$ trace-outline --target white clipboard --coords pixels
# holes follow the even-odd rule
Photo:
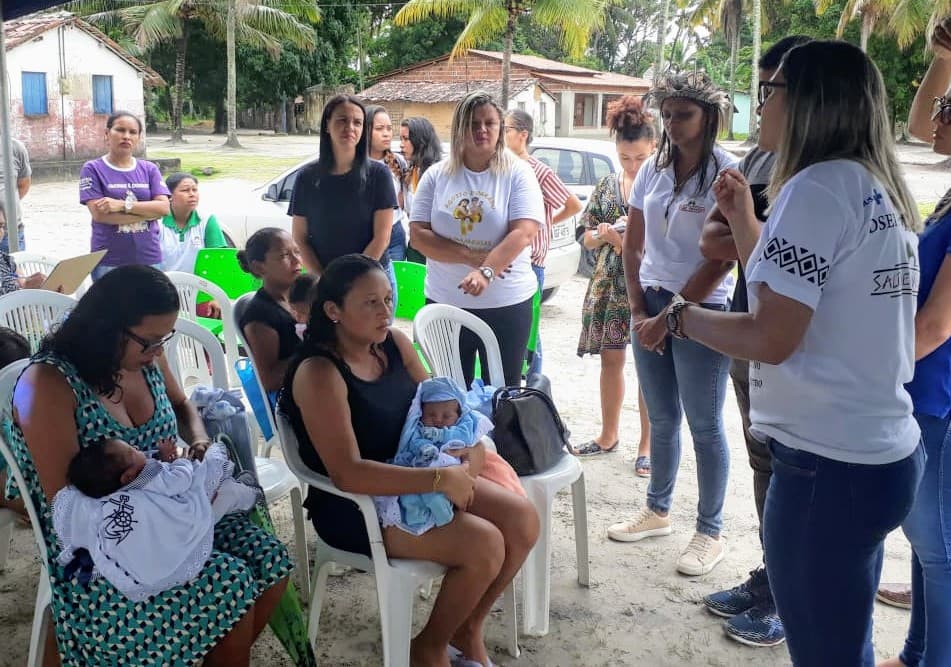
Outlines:
[[[59,261],[48,276],[40,288],[52,291],[59,291],[64,294],[73,294],[106,254],[108,250],[100,250],[87,254]]]

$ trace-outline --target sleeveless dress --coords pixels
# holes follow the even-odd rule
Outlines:
[[[387,368],[376,381],[365,381],[355,376],[346,363],[329,352],[319,351],[314,355],[329,358],[338,369],[347,387],[347,399],[351,415],[351,421],[360,454],[363,459],[389,463],[397,451],[401,432],[417,388],[405,366],[399,349],[390,332],[380,347],[387,361]],[[354,502],[310,487],[305,504],[310,513],[316,529],[322,540],[332,547],[369,555],[370,548],[363,518]],[[288,417],[299,441],[301,458],[308,467],[323,475],[327,475],[327,470],[310,440],[303,422],[300,409],[293,399],[291,389],[292,379],[303,358],[295,358],[287,375],[289,380],[281,394],[281,408]]]
[[[52,612],[60,655],[64,666],[121,665],[190,666],[201,660],[254,604],[256,597],[290,573],[292,566],[285,549],[276,537],[251,524],[246,516],[230,515],[215,526],[214,547],[204,568],[196,579],[135,604],[102,578],[95,579],[85,588],[76,577],[66,579],[63,567],[55,563],[60,551],[53,531],[51,506],[47,501],[20,427],[10,421],[6,423],[13,454],[23,473],[30,494],[39,511],[49,560],[49,573],[52,589]],[[177,435],[177,421],[159,367],[150,365],[143,370],[156,407],[150,420],[134,428],[121,425],[108,412],[90,386],[80,379],[72,363],[50,354],[34,356],[33,362],[53,365],[65,376],[77,399],[75,415],[80,448],[107,438],[119,438],[140,449],[150,449],[158,439]]]

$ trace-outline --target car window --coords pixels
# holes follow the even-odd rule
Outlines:
[[[614,172],[613,166],[611,162],[603,157],[595,154],[588,154],[590,155],[594,179],[591,185],[595,184],[604,177]]]
[[[286,176],[280,184],[278,188],[278,201],[284,202],[290,200],[292,192],[300,170],[295,170]]]
[[[532,150],[532,156],[549,166],[566,185],[584,185],[584,163],[583,154],[577,151],[551,148],[540,147]]]

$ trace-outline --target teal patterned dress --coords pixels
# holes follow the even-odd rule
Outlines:
[[[578,357],[587,354],[598,355],[603,349],[623,349],[631,343],[631,312],[628,300],[622,256],[618,254],[610,244],[605,244],[597,250],[596,262],[582,306],[582,327],[577,350]],[[596,229],[600,223],[614,224],[618,217],[626,214],[627,206],[622,202],[618,182],[618,175],[611,174],[602,178],[596,186],[581,219],[586,231]]]
[[[216,525],[213,551],[199,577],[137,604],[127,599],[103,578],[94,579],[86,588],[75,577],[66,579],[63,568],[55,563],[59,550],[52,527],[51,505],[47,502],[21,430],[14,424],[10,424],[11,447],[40,515],[49,556],[52,591],[52,613],[63,666],[123,665],[190,666],[201,660],[244,615],[262,592],[290,574],[292,566],[284,547],[276,537],[251,524],[245,515],[229,515]],[[136,427],[124,427],[111,416],[90,386],[80,379],[73,364],[52,355],[37,355],[32,362],[53,365],[66,377],[78,401],[75,414],[80,448],[106,438],[119,438],[140,449],[152,449],[158,440],[177,435],[177,420],[166,392],[161,370],[154,364],[143,369],[156,406],[152,419]]]

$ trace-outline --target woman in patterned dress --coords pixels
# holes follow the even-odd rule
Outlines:
[[[624,373],[627,346],[631,343],[630,329],[631,311],[628,301],[621,252],[623,233],[614,227],[616,223],[626,223],[627,203],[635,176],[643,163],[653,153],[656,141],[652,115],[643,108],[640,98],[625,96],[608,105],[608,126],[615,139],[622,172],[603,177],[595,188],[582,218],[583,228],[579,228],[579,239],[585,247],[596,252],[596,263],[583,305],[582,326],[577,353],[582,357],[586,354],[601,355],[601,434],[574,450],[576,455],[587,456],[614,451],[619,441],[619,423],[625,388]],[[640,437],[635,467],[637,475],[645,477],[650,475],[649,446],[649,424],[643,398],[639,391]]]
[[[197,413],[170,372],[162,349],[173,333],[179,307],[177,291],[164,274],[148,266],[128,265],[111,271],[94,284],[59,328],[47,337],[18,382],[13,397],[13,422],[8,424],[12,450],[39,511],[48,554],[56,643],[63,665],[192,665],[203,659],[205,665],[249,665],[251,647],[283,593],[291,567],[285,549],[275,537],[252,525],[245,516],[230,515],[216,525],[213,551],[199,577],[139,603],[132,603],[101,577],[84,585],[55,562],[59,551],[52,529],[52,498],[66,483],[66,467],[77,450],[106,438],[119,438],[142,450],[153,449],[159,440],[178,435],[189,445],[189,455],[200,458],[210,443]]]

